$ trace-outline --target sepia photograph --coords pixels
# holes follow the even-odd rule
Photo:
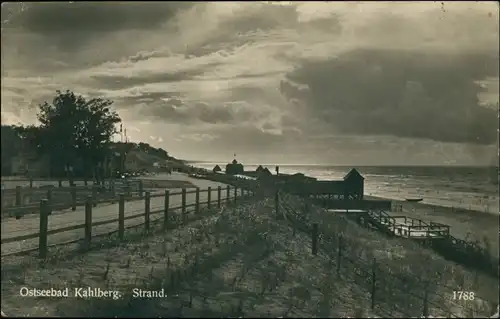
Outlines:
[[[1,2],[1,317],[185,318],[499,318],[500,237],[499,180],[499,64],[500,58],[499,3],[491,1],[394,1],[185,1],[65,1],[57,2]]]

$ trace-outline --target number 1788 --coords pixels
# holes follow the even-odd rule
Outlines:
[[[453,291],[453,297],[452,295],[453,300],[461,300],[466,301],[473,300],[475,299],[475,295],[474,292],[468,291]]]

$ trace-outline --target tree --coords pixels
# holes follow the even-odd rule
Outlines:
[[[33,125],[24,126],[20,125],[15,125],[11,128],[16,134],[19,139],[19,147],[27,151],[34,151],[41,156],[43,153],[43,138],[42,131],[41,127]]]
[[[1,125],[1,135],[0,133],[1,141],[1,161],[2,175],[10,175],[12,167],[11,166],[14,156],[18,155],[21,150],[21,139],[18,134],[16,130],[13,126]]]
[[[160,156],[166,159],[168,159],[169,156],[167,150],[166,152],[163,148],[159,148],[158,150],[161,155]]]
[[[36,146],[40,153],[49,155],[51,160],[51,168],[57,174],[64,174],[65,168],[74,167],[78,159],[82,164],[82,173],[87,176],[91,171],[95,173],[98,165],[102,166],[108,154],[112,136],[116,133],[116,124],[122,121],[116,112],[110,109],[113,101],[95,98],[89,100],[68,90],[66,92],[56,91],[56,95],[50,104],[46,102],[39,106],[38,119],[41,125],[37,127],[29,127],[24,129],[24,135]],[[99,178],[100,174],[95,175]]]

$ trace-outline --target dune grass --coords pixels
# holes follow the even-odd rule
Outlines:
[[[180,222],[165,233],[161,231],[145,236],[139,231],[135,233],[127,231],[127,240],[119,244],[111,237],[87,252],[69,255],[62,251],[47,262],[41,264],[30,256],[2,259],[2,310],[9,315],[52,316],[159,317],[352,317],[401,316],[423,313],[418,299],[407,297],[403,292],[417,291],[419,278],[430,282],[429,299],[436,298],[434,292],[439,291],[441,284],[464,289],[476,289],[479,301],[483,293],[498,301],[498,296],[488,295],[494,285],[481,275],[473,273],[443,259],[411,242],[388,239],[377,233],[368,231],[344,218],[326,213],[312,206],[307,219],[321,221],[320,230],[325,234],[322,238],[319,253],[312,257],[310,234],[302,232],[285,220],[276,220],[273,200],[266,199],[205,212],[193,220]],[[44,288],[86,287],[112,289],[120,292],[120,299],[28,298],[19,296],[20,286]],[[487,316],[493,305],[485,297],[483,302],[464,303],[437,301],[447,306],[446,310],[431,305],[430,313],[459,315],[467,311],[466,315]],[[355,272],[371,271],[373,257],[377,260],[378,288],[376,295],[376,308],[371,309],[371,287],[362,276],[353,276]],[[342,235],[343,252],[341,272],[338,277],[335,242],[328,242],[327,233]],[[164,289],[168,298],[134,298],[132,292],[134,288],[153,290]],[[298,212],[305,206],[297,198],[286,198],[288,204]],[[394,276],[407,281],[405,288],[398,290],[393,287],[406,283],[393,281]]]
[[[340,240],[342,249],[341,264],[347,278],[357,272],[357,277],[371,277],[371,272],[375,262],[377,280],[379,284],[376,293],[376,305],[385,304],[393,308],[403,310],[403,315],[416,315],[423,310],[423,303],[427,291],[429,313],[442,316],[487,316],[493,313],[498,304],[498,279],[490,275],[469,269],[443,258],[430,249],[424,247],[411,239],[385,237],[378,232],[361,227],[353,221],[340,214],[333,214],[317,207],[306,205],[302,199],[287,196],[284,200],[292,211],[303,217],[303,223],[309,224],[318,223],[323,247],[330,252],[338,252]],[[475,292],[475,300],[472,302],[453,300],[453,291]],[[331,257],[338,263],[338,254],[334,253]],[[303,214],[304,210],[308,210],[309,214]]]

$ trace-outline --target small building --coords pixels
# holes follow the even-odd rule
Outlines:
[[[344,183],[345,193],[348,197],[355,199],[363,199],[364,189],[364,178],[354,167],[343,179]]]
[[[214,169],[213,167],[213,172],[216,173],[221,172],[222,170],[220,166],[219,165],[215,165]]]
[[[246,174],[253,176],[257,178],[265,178],[271,176],[272,176],[272,174],[269,170],[268,168],[265,168],[261,165],[259,165],[255,171],[256,172],[252,172],[252,174]]]
[[[264,168],[258,172],[257,175],[258,178],[266,178],[272,176],[272,173],[270,172],[268,168]]]
[[[46,156],[39,157],[34,154],[26,153],[22,153],[13,157],[10,162],[8,167],[10,168],[9,174],[21,176],[26,175],[35,177],[39,177],[50,176],[50,157]],[[4,165],[4,163],[1,164]]]
[[[29,168],[29,162],[24,156],[20,155],[16,155],[11,159],[11,163],[10,168],[11,166],[11,173],[14,175],[24,175],[28,172]]]
[[[232,162],[226,165],[226,171],[225,169],[226,174],[233,175],[243,175],[244,173],[244,166],[240,163],[237,162],[235,158]]]
[[[305,175],[301,173],[291,175],[285,174],[280,174],[274,178],[281,186],[289,192],[297,194],[301,194],[309,196],[327,196],[331,199],[363,199],[364,187],[364,178],[356,169],[352,169],[342,180],[321,180],[319,181],[314,178]]]
[[[125,155],[125,160],[124,167],[126,171],[136,171],[142,168],[146,168],[147,164],[144,162],[140,161],[136,154],[132,153],[128,153],[126,154]]]
[[[311,193],[315,193],[316,189],[317,179],[312,177],[307,176],[301,173],[297,173],[295,174],[281,174],[273,176],[278,183],[282,185],[281,187],[285,188],[288,191],[292,193],[304,194]]]

